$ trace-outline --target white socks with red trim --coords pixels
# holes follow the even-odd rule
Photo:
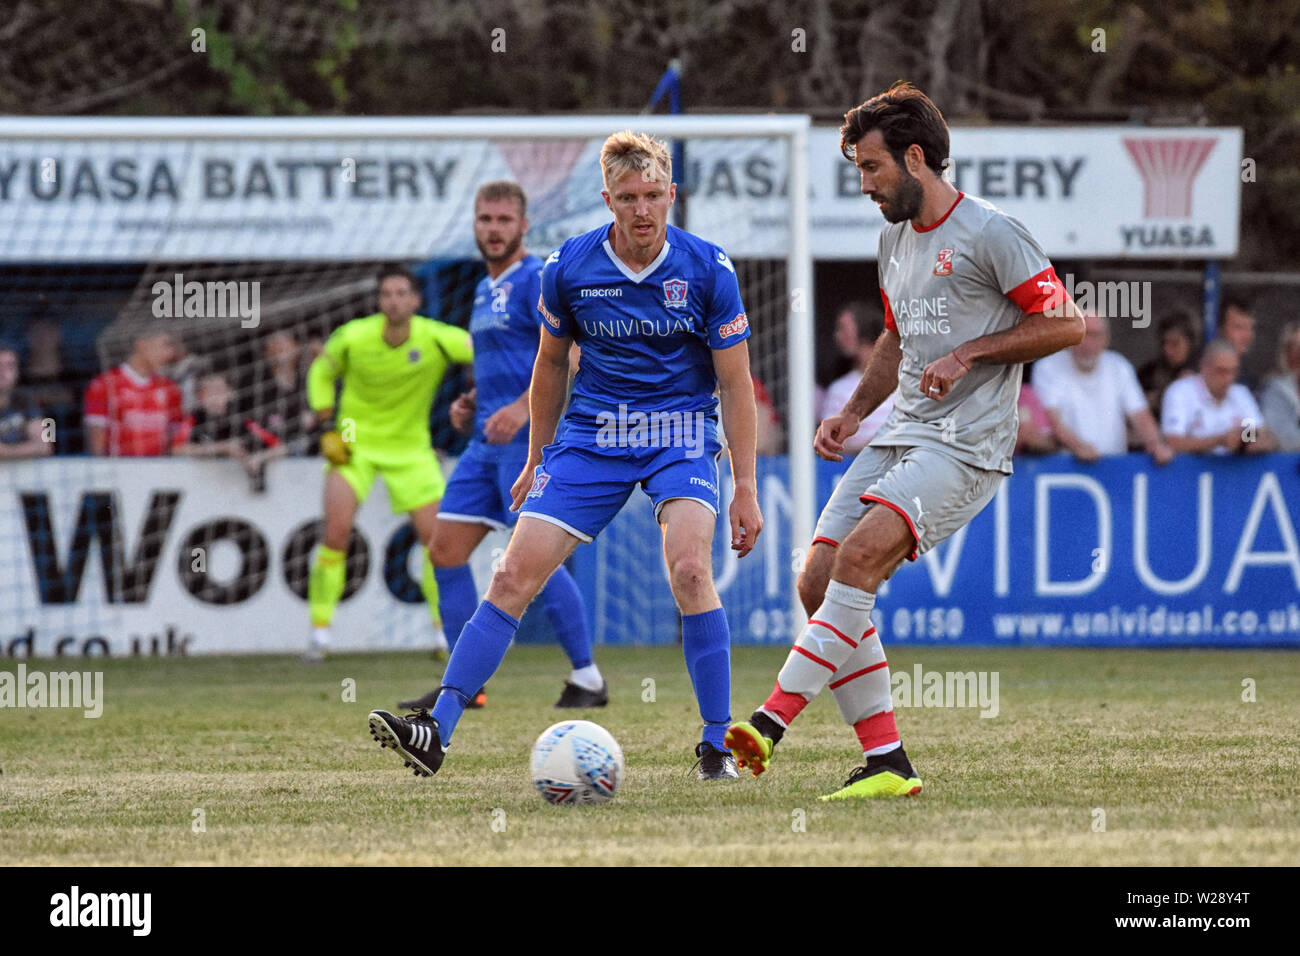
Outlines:
[[[860,740],[865,754],[869,756],[887,752],[900,746],[893,710],[889,669],[879,636],[872,628],[864,637],[830,682],[830,687],[844,720],[853,727]]]
[[[823,689],[858,646],[864,635],[871,627],[870,616],[875,594],[833,580],[828,583],[823,602],[800,634],[777,679],[778,687],[788,694],[797,694],[810,701]]]

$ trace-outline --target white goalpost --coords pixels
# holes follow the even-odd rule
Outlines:
[[[529,251],[545,257],[565,239],[609,220],[599,196],[598,146],[611,133],[628,127],[685,146],[685,228],[725,248],[735,264],[753,333],[750,359],[779,427],[775,452],[788,455],[788,493],[772,495],[784,531],[764,575],[769,609],[778,577],[784,590],[783,642],[804,619],[790,571],[796,550],[811,544],[816,506],[814,457],[814,283],[809,228],[809,117],[802,115],[594,115],[515,117],[152,118],[102,117],[10,118],[0,136],[8,161],[0,166],[12,226],[0,238],[0,265],[9,268],[9,312],[38,301],[53,320],[88,301],[109,303],[111,321],[95,343],[102,368],[123,360],[134,329],[159,320],[157,285],[175,280],[256,286],[258,315],[167,315],[189,350],[227,373],[241,407],[260,412],[253,373],[267,335],[285,329],[305,343],[322,338],[342,321],[373,311],[373,269],[379,262],[473,263],[472,198],[477,185],[492,178],[516,178],[529,196]],[[52,609],[30,583],[38,563],[22,540],[35,526],[17,484],[39,481],[10,467],[1,481],[0,521],[10,536],[0,556],[0,609],[17,620],[87,631],[139,627],[116,587],[98,587],[123,568],[99,568],[100,561],[124,563],[128,575],[141,576],[149,503],[123,494],[117,552],[89,540],[81,599]],[[75,461],[55,459],[21,467],[57,473],[47,510],[56,570],[67,578],[73,530],[86,508]],[[267,531],[271,583],[250,589],[258,620],[275,633],[296,626],[301,603],[266,603],[276,577],[277,532]],[[425,312],[466,308],[474,284],[449,267],[431,270],[442,297]],[[98,487],[136,483],[138,462],[79,459]],[[385,628],[419,634],[427,628],[423,609],[412,606],[376,617]],[[149,601],[167,603],[177,530],[162,553]],[[648,546],[639,532],[608,544],[638,549],[626,558],[632,579],[645,571]],[[45,277],[27,290],[14,277],[26,263]],[[490,556],[480,553],[475,573],[482,588]],[[106,272],[117,287],[88,293]],[[124,288],[119,274],[134,267],[139,275]],[[303,514],[318,510],[314,487]],[[193,463],[199,476],[220,466]],[[778,515],[765,515],[775,537]],[[64,276],[68,295],[49,274]],[[381,561],[372,542],[370,566]]]

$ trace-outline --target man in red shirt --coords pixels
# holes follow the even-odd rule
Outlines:
[[[114,456],[153,456],[169,454],[173,435],[182,420],[182,399],[178,386],[159,372],[172,358],[174,346],[171,336],[160,329],[146,329],[138,333],[133,342],[132,351],[124,363],[97,376],[89,385],[84,400],[84,419],[88,432],[88,446],[91,454]]]

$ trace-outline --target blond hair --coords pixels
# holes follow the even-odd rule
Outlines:
[[[645,134],[634,133],[630,129],[611,134],[603,144],[600,157],[604,186],[608,189],[611,183],[630,173],[639,173],[644,181],[651,181],[669,184],[672,180],[672,160],[666,144]]]

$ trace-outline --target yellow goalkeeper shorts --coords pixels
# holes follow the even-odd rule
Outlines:
[[[392,512],[396,514],[407,513],[441,499],[445,491],[446,483],[433,448],[416,454],[374,454],[353,445],[353,453],[350,461],[342,465],[326,464],[326,471],[334,471],[341,475],[355,491],[359,503],[363,503],[368,496],[376,476],[382,477],[388,491]]]

